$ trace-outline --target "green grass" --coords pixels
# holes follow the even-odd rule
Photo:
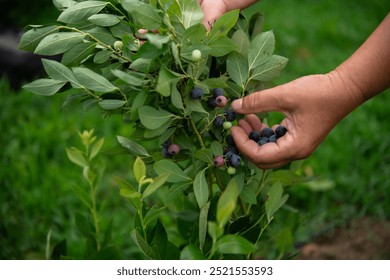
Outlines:
[[[0,233],[2,237],[0,241],[1,252],[0,258],[22,259],[27,258],[43,258],[47,233],[51,230],[54,243],[66,237],[70,244],[69,248],[75,252],[68,252],[75,257],[82,255],[83,240],[75,225],[74,214],[78,211],[86,213],[84,207],[71,190],[73,185],[79,184],[87,189],[87,185],[82,179],[82,170],[67,159],[65,151],[66,147],[74,146],[81,147],[81,142],[78,137],[78,132],[87,129],[95,128],[97,136],[105,138],[104,151],[117,146],[116,135],[127,135],[127,126],[123,124],[120,118],[104,119],[98,110],[85,112],[80,108],[60,110],[63,97],[59,96],[48,98],[33,95],[25,91],[12,92],[7,85],[3,80],[0,85],[0,151],[1,157],[0,180],[1,188],[0,197],[2,202],[0,208]],[[122,222],[119,218],[128,215],[124,202],[119,198],[118,191],[111,181],[105,181],[100,187],[100,201],[106,201],[104,213],[111,213],[110,208],[119,216],[113,220],[116,227],[116,237],[121,239],[122,232],[128,238],[128,226],[121,226]],[[105,157],[107,171],[110,175],[119,174],[125,174],[131,168],[127,157],[118,155],[114,157],[110,156]],[[107,223],[111,217],[103,217],[103,223]]]
[[[65,148],[71,146],[80,147],[77,131],[94,128],[97,136],[105,138],[104,151],[116,146],[116,135],[128,135],[129,127],[123,123],[119,117],[104,119],[98,110],[83,111],[81,106],[60,110],[63,96],[59,95],[50,98],[33,95],[25,91],[12,92],[3,80],[0,85],[0,246],[0,259],[17,259],[44,258],[47,233],[51,231],[53,243],[67,238],[68,254],[82,259],[85,255],[86,243],[76,224],[75,212],[85,213],[84,207],[71,190],[73,185],[87,186],[81,178],[81,170],[66,158]],[[323,191],[311,191],[306,184],[290,189],[289,206],[298,209],[298,214],[282,210],[280,215],[287,220],[276,219],[269,233],[276,232],[282,223],[291,225],[295,240],[304,240],[323,230],[344,224],[354,217],[366,215],[388,220],[390,211],[390,137],[387,132],[390,128],[387,118],[390,96],[388,92],[371,100],[353,112],[336,127],[310,158],[304,161],[305,171],[333,183],[333,188]],[[263,30],[273,29],[276,37],[276,52],[290,59],[288,66],[275,83],[280,84],[307,74],[328,72],[350,56],[367,37],[390,9],[390,3],[382,0],[367,1],[301,0],[263,0],[254,7],[262,11],[265,19]],[[99,187],[99,200],[105,202],[102,217],[103,227],[113,218],[113,235],[124,256],[128,258],[137,256],[129,237],[131,208],[120,198],[111,178],[115,173],[126,177],[130,166],[129,156],[106,154],[103,158],[106,163],[108,176]],[[37,23],[33,17],[30,23]]]

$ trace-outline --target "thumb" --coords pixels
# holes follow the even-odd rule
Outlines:
[[[231,108],[236,112],[242,114],[262,113],[266,112],[275,111],[283,111],[284,105],[284,95],[282,92],[282,86],[278,86],[273,88],[255,92],[247,96],[240,99],[234,100],[231,105]]]

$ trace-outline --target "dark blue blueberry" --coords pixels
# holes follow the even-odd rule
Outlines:
[[[261,137],[265,137],[269,138],[270,136],[275,134],[273,130],[270,128],[265,128],[261,131],[260,135],[261,133]]]
[[[261,138],[260,133],[259,131],[253,131],[249,134],[249,138],[254,141],[256,142],[260,141]]]
[[[215,98],[211,97],[213,98],[209,98],[207,102],[208,107],[212,109],[216,108],[217,107],[217,103]]]
[[[236,112],[235,112],[230,108],[225,111],[226,120],[229,121],[233,121],[235,120],[237,116]]]
[[[216,97],[224,95],[224,93],[223,89],[219,88],[215,88],[213,91],[213,97],[216,98]]]
[[[162,145],[163,148],[168,148],[169,147],[171,143],[169,139],[165,141]]]
[[[231,146],[227,148],[226,153],[227,155],[228,152],[232,152],[234,154],[238,154],[239,152],[238,148],[234,146]]]
[[[202,88],[196,87],[192,89],[190,93],[191,98],[196,99],[198,99],[202,97],[203,96],[203,92]]]
[[[269,138],[269,142],[271,142],[276,143],[277,139],[276,135],[271,135]]]
[[[231,156],[235,154],[233,151],[228,151],[225,153],[225,157],[228,159],[230,159]]]
[[[263,137],[258,141],[258,145],[261,146],[269,142],[269,138],[267,137]]]
[[[236,145],[234,141],[233,137],[230,133],[229,135],[227,135],[225,139],[227,144],[229,147],[236,146]]]
[[[240,165],[241,159],[239,155],[235,154],[234,154],[230,156],[228,160],[229,160],[229,162],[230,166],[234,167],[238,167]]]
[[[276,128],[275,130],[276,138],[279,138],[285,135],[287,132],[288,131],[286,127],[281,125],[277,127]]]
[[[162,151],[162,155],[167,158],[171,158],[173,155],[169,153],[168,148],[169,147],[163,147]]]
[[[213,124],[214,126],[218,128],[221,127],[222,127],[223,123],[224,123],[224,119],[220,116],[218,116],[214,119]]]

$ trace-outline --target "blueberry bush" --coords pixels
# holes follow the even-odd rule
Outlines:
[[[44,56],[60,55],[60,60],[42,59],[47,76],[23,86],[35,94],[47,96],[58,94],[66,96],[63,106],[72,106],[81,103],[85,109],[98,106],[106,116],[121,115],[129,133],[117,136],[118,143],[133,159],[131,176],[114,178],[121,196],[128,200],[133,210],[131,238],[146,259],[192,259],[255,258],[265,230],[274,218],[275,213],[285,204],[288,198],[285,187],[308,180],[298,172],[299,164],[277,170],[260,170],[241,156],[229,131],[240,117],[229,106],[231,101],[265,88],[287,64],[287,58],[274,54],[275,38],[272,31],[260,31],[261,14],[243,15],[238,9],[227,13],[211,24],[209,32],[202,23],[203,14],[197,0],[155,0],[89,1],[53,0],[60,13],[56,24],[44,25],[31,25],[20,41],[20,48]],[[103,172],[103,165],[94,163],[103,144],[103,139],[96,139],[92,131],[80,133],[84,149],[72,148],[67,149],[68,158],[83,169],[83,176],[89,184],[90,190],[76,189],[75,192],[89,210],[91,223],[78,223],[82,226],[91,225],[83,231],[90,237],[93,250],[100,252],[108,249],[107,239],[100,226],[98,204],[96,197],[97,183]],[[250,138],[261,145],[276,141],[288,131],[284,126],[275,130],[251,132]]]

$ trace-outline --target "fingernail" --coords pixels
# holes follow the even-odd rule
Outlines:
[[[231,104],[231,108],[235,111],[240,110],[242,107],[242,99],[236,99],[238,100],[234,100]]]

